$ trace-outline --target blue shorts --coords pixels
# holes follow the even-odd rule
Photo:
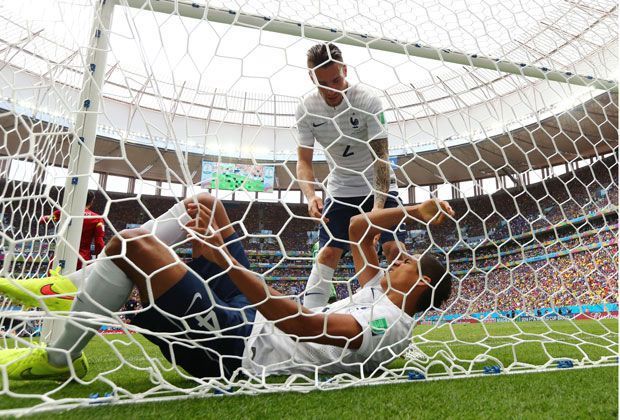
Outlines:
[[[156,300],[147,310],[136,315],[133,321],[135,325],[154,332],[167,334],[165,338],[150,334],[144,334],[147,339],[157,345],[168,361],[182,367],[190,374],[197,377],[230,377],[236,369],[240,367],[245,347],[245,338],[250,335],[256,312],[247,299],[221,269],[216,265],[201,257],[188,264],[200,277],[189,271],[170,289]],[[249,262],[237,235],[233,234],[225,240],[228,250],[235,259],[249,269]]]
[[[333,200],[329,197],[324,204],[323,216],[328,217],[327,230],[322,224],[319,230],[319,238],[320,248],[326,246],[338,248],[348,252],[349,244],[339,240],[348,240],[350,219],[354,216],[360,213],[358,206],[365,212],[371,211],[374,203],[374,198],[372,194],[368,196],[337,198]],[[393,232],[381,232],[380,244],[397,240],[404,242],[406,237],[406,233],[403,225],[400,229],[396,226],[390,229]],[[403,204],[402,203],[396,191],[390,191],[385,203],[384,208],[393,208]]]

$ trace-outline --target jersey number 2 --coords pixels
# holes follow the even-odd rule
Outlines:
[[[344,151],[342,156],[344,157],[348,157],[354,155],[354,152],[350,152],[351,145],[347,145]]]

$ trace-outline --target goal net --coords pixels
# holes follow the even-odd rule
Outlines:
[[[193,397],[340,388],[348,386],[617,365],[618,187],[617,4],[611,1],[587,2],[518,1],[393,3],[348,1],[202,2],[131,0],[83,0],[38,2],[10,0],[0,7],[0,264],[4,287],[21,292],[22,300],[9,293],[0,297],[0,339],[2,351],[53,345],[69,326],[96,333],[83,351],[90,365],[85,376],[74,367],[62,381],[9,379],[10,363],[0,364],[4,414],[18,414],[103,403],[121,403]],[[439,306],[404,315],[411,329],[394,343],[395,326],[372,319],[362,328],[363,340],[379,343],[370,350],[347,338],[345,349],[284,332],[272,324],[262,330],[263,343],[237,356],[239,369],[211,377],[193,376],[179,353],[208,347],[208,359],[222,362],[229,354],[209,344],[231,334],[214,309],[201,313],[199,325],[210,330],[208,338],[197,339],[192,322],[158,308],[154,283],[170,267],[191,264],[196,255],[181,223],[189,216],[168,211],[188,197],[207,192],[221,201],[244,249],[251,273],[284,296],[275,300],[304,303],[307,283],[317,259],[311,248],[326,234],[330,246],[338,236],[324,221],[310,215],[298,169],[298,150],[312,150],[313,185],[322,202],[368,211],[362,200],[353,204],[332,192],[339,175],[363,180],[368,204],[379,188],[370,175],[382,161],[395,173],[392,188],[405,206],[436,199],[448,201],[456,213],[437,226],[409,216],[396,228],[382,231],[403,242],[408,254],[433,255],[447,267],[451,296]],[[134,289],[121,309],[105,311],[99,298],[83,291],[97,264],[113,261],[96,254],[115,237],[130,270],[143,274],[146,296]],[[328,96],[337,91],[328,80],[310,77],[306,53],[314,44],[331,42],[341,48],[348,92],[361,91],[382,105],[373,111],[358,108],[351,95],[322,114],[307,100],[321,85]],[[132,239],[121,231],[147,226],[174,260],[146,274],[139,258],[129,259]],[[332,278],[335,306],[353,307],[362,290],[351,254],[344,253]],[[339,164],[353,149],[340,150],[345,141],[363,148],[383,135],[389,142],[389,158],[372,151],[370,163]],[[268,343],[276,337],[288,346],[289,355],[249,369],[247,359],[269,351]],[[147,328],[134,321],[151,309],[170,317],[182,331]],[[210,290],[231,279],[189,268]],[[92,313],[70,311],[78,292],[100,309]],[[57,274],[68,276],[73,286],[59,291],[44,279]],[[321,125],[333,126],[331,144],[320,145]],[[171,240],[156,235],[172,224],[182,233]],[[395,267],[386,254],[379,257],[380,272]],[[96,193],[90,211],[84,211],[89,191]],[[248,304],[266,317],[261,301]],[[325,327],[319,335],[335,342]],[[241,323],[251,331],[254,317]],[[369,138],[371,124],[380,131]],[[390,284],[378,289],[388,296]],[[317,139],[308,145],[308,132]]]

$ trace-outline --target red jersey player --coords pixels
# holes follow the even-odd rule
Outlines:
[[[84,212],[84,218],[79,250],[80,258],[78,259],[77,266],[78,271],[82,266],[82,259],[88,262],[91,258],[91,244],[94,240],[95,248],[95,255],[98,255],[103,249],[105,245],[104,240],[104,220],[99,214],[91,210],[95,197],[95,193],[89,190],[87,197],[87,201]],[[44,216],[41,218],[40,223],[47,223],[51,221],[55,223],[59,221],[61,216],[60,210],[55,210],[52,215]]]

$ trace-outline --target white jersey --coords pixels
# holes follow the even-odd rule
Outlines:
[[[410,343],[414,319],[390,301],[378,282],[371,282],[376,286],[360,288],[352,297],[335,302],[323,308],[317,308],[314,312],[349,314],[353,316],[362,328],[363,336],[362,343],[359,349],[349,349],[333,346],[300,341],[286,334],[276,327],[273,322],[266,320],[258,311],[251,335],[247,339],[243,361],[243,368],[258,375],[288,375],[298,373],[314,373],[317,367],[320,374],[350,373],[359,375],[362,371],[370,373],[381,365],[385,366],[404,351]],[[382,277],[385,273],[381,271],[377,276]]]
[[[374,158],[369,141],[388,137],[384,125],[383,108],[379,98],[360,86],[351,86],[345,93],[346,98],[336,107],[328,106],[318,92],[311,94],[297,107],[296,118],[300,145],[314,147],[315,140],[323,147],[330,171],[327,192],[332,197],[346,197],[367,196],[374,185],[374,171],[373,166]],[[396,178],[390,165],[390,190],[396,190]]]

